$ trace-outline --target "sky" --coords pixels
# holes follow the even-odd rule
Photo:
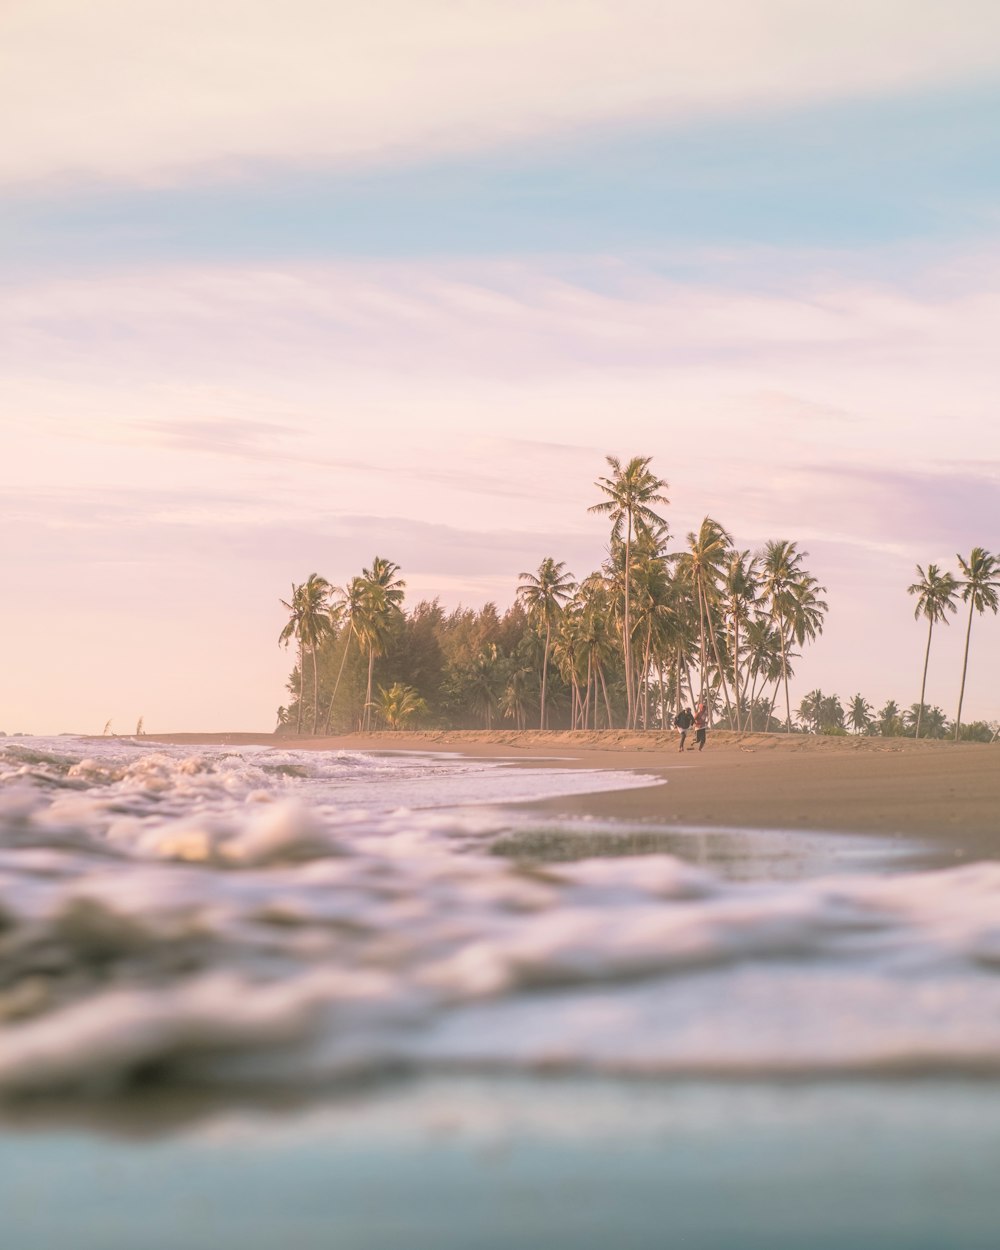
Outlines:
[[[1000,552],[1000,6],[986,0],[618,0],[129,0],[16,0],[0,9],[0,113],[9,120],[0,166],[0,730],[41,733],[149,730],[271,730],[292,659],[277,643],[290,586],[314,571],[341,585],[379,554],[401,564],[409,604],[436,596],[447,606],[512,602],[519,575],[551,554],[582,578],[605,558],[606,524],[588,513],[608,456],[648,455],[668,486],[673,550],[710,514],[749,549],[774,538],[798,541],[831,606],[823,636],[797,664],[793,690],[916,702],[926,635],[905,589],[929,561],[950,569],[976,545]],[[963,718],[1000,718],[1000,619],[976,617]],[[927,699],[955,715],[966,621],[961,613],[934,637]]]

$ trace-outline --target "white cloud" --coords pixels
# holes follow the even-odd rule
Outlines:
[[[10,183],[69,176],[144,182],[173,181],[206,164],[225,171],[252,162],[316,162],[401,161],[633,119],[674,120],[718,111],[800,103],[952,83],[995,72],[1000,62],[1000,8],[991,0],[836,0],[530,0],[284,0],[39,0],[6,7],[0,19],[0,112],[9,122],[0,159],[0,180]]]

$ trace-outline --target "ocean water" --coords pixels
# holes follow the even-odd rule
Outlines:
[[[0,739],[0,1195],[5,1247],[267,1246],[420,1247],[573,1245],[796,1246],[993,1246],[999,1208],[994,1177],[1000,1157],[1000,863],[929,872],[909,868],[905,845],[752,831],[688,831],[539,818],[530,800],[651,783],[642,776],[431,755],[164,747],[142,741],[64,739]]]

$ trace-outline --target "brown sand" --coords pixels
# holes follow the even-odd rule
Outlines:
[[[705,751],[679,754],[673,733],[497,731],[391,732],[323,738],[298,738],[243,734],[179,734],[156,736],[163,742],[238,746],[256,744],[295,749],[449,751],[471,756],[553,762],[572,767],[640,771],[667,779],[668,785],[548,800],[537,806],[550,814],[577,814],[697,828],[761,828],[818,830],[912,836],[935,841],[940,861],[1000,857],[1000,744],[975,744],[894,739],[765,734],[744,736],[711,731]]]

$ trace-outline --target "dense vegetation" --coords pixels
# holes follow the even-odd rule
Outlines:
[[[814,690],[793,710],[788,685],[801,650],[821,633],[827,610],[823,588],[805,566],[808,555],[790,540],[769,541],[757,552],[739,548],[723,525],[710,516],[675,549],[664,517],[667,483],[653,474],[648,456],[624,462],[608,456],[609,475],[597,479],[597,499],[590,509],[611,523],[606,560],[578,581],[555,556],[544,557],[536,571],[521,573],[513,605],[502,613],[495,604],[447,611],[436,600],[403,610],[405,586],[396,563],[380,557],[340,589],[314,573],[282,602],[290,615],[278,641],[297,645],[297,661],[289,682],[290,703],[279,710],[279,726],[290,732],[320,733],[379,727],[653,728],[668,727],[678,707],[706,700],[717,726],[745,731],[908,733],[938,737],[951,730],[939,709],[919,703],[903,714],[893,702],[876,714],[859,694],[845,710],[838,698]],[[961,566],[964,580],[944,578],[933,564],[910,591],[918,596],[916,613],[929,621],[929,635],[962,594],[973,611],[996,610],[997,560],[978,548]],[[963,726],[962,736],[992,736],[991,727]]]

